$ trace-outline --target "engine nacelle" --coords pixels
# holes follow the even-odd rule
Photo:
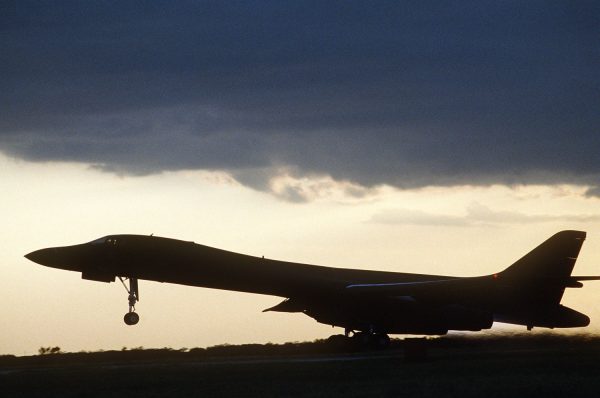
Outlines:
[[[445,327],[450,330],[455,330],[478,331],[484,329],[491,329],[493,322],[493,313],[469,308],[459,305],[449,305],[441,308],[440,311],[440,318]]]

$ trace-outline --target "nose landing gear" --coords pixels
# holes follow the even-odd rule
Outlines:
[[[136,325],[139,321],[139,315],[135,311],[135,303],[139,301],[139,297],[138,278],[126,278],[119,277],[119,279],[122,283],[128,293],[129,312],[124,315],[124,320],[125,324],[130,325]],[[129,288],[124,281],[129,280]]]
[[[124,315],[124,320],[125,324],[130,325],[130,326],[133,325],[137,324],[139,321],[139,315],[135,312],[129,312]]]

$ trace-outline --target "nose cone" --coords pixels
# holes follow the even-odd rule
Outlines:
[[[34,251],[25,255],[26,258],[32,261],[41,265],[50,266],[53,261],[55,256],[53,255],[54,249],[50,248],[42,249]]]
[[[83,265],[90,262],[90,258],[94,257],[89,255],[93,253],[84,245],[74,245],[76,246],[56,247],[46,248],[35,251],[25,255],[26,258],[36,263],[49,267],[70,270],[80,270]]]

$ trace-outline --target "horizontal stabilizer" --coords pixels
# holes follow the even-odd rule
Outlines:
[[[570,278],[571,280],[580,281],[587,281],[596,280],[600,280],[600,276],[571,276]]]
[[[600,276],[571,276],[565,281],[564,286],[568,288],[579,288],[583,287],[583,283],[580,282],[583,281],[587,281],[600,280]]]

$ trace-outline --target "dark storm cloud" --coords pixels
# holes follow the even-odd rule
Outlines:
[[[268,190],[267,180],[278,170],[293,170],[296,175],[326,175],[368,186],[385,183],[401,187],[462,184],[565,183],[600,184],[600,9],[596,2],[381,2],[369,4],[358,2],[20,2],[3,2],[0,24],[0,150],[33,161],[62,160],[90,163],[111,171],[140,174],[182,169],[226,170],[245,184]]]

